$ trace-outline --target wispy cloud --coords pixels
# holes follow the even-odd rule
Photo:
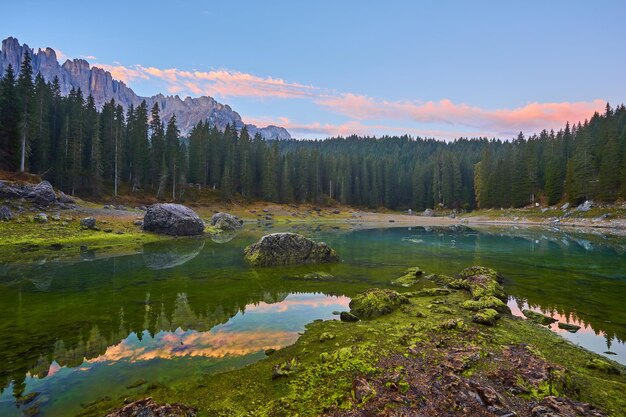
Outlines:
[[[187,71],[174,68],[162,69],[154,67],[145,67],[141,65],[128,66],[120,65],[94,64],[110,72],[127,83],[139,79],[157,79],[166,82],[168,91],[185,92],[195,95],[206,95],[226,97],[246,97],[269,98],[290,98],[317,97],[321,96],[321,90],[315,87],[271,77],[262,77],[246,73],[225,70],[207,71]]]
[[[423,123],[432,123],[470,127],[490,131],[496,134],[508,134],[523,130],[531,130],[560,127],[567,121],[576,122],[589,117],[595,111],[602,111],[606,101],[598,99],[587,102],[568,102],[530,103],[524,106],[511,109],[485,109],[465,104],[457,104],[445,99],[437,102],[387,101],[374,99],[366,96],[347,93],[339,96],[318,100],[317,103],[343,115],[359,120],[410,120]]]
[[[294,99],[305,100],[322,109],[345,116],[350,120],[337,124],[329,124],[320,122],[301,124],[285,118],[271,121],[295,132],[308,135],[335,135],[395,133],[407,133],[417,135],[450,138],[452,134],[463,136],[509,137],[520,131],[533,132],[543,129],[560,128],[568,121],[575,123],[591,116],[594,111],[602,111],[606,101],[600,99],[575,102],[535,102],[512,108],[485,108],[444,99],[437,101],[390,101],[347,92],[339,92],[329,89],[275,78],[228,70],[192,71],[170,68],[145,67],[138,64],[129,67],[117,63],[113,65],[95,64],[110,72],[116,78],[128,83],[138,80],[161,81],[169,94],[208,95],[224,98],[239,97],[262,99]],[[408,127],[418,124],[424,128]]]

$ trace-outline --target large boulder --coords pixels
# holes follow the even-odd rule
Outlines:
[[[256,243],[245,248],[244,252],[246,261],[253,266],[272,266],[289,265],[313,263],[320,263],[337,262],[339,259],[335,251],[323,242],[315,242],[301,235],[293,233],[276,233],[264,236]]]
[[[167,203],[165,204],[155,204],[148,207],[144,218],[143,229],[147,231],[175,236],[183,236],[198,235],[203,233],[205,227],[204,223],[194,211],[182,205]]]
[[[48,181],[43,181],[31,188],[27,196],[30,199],[35,203],[41,206],[47,206],[55,202],[56,202],[56,195],[52,186]]]
[[[220,212],[213,215],[211,219],[211,225],[218,229],[225,231],[233,231],[240,230],[243,226],[243,222],[237,217],[227,213]]]

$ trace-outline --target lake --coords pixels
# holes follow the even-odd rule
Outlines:
[[[505,275],[504,287],[511,297],[508,303],[515,315],[524,307],[549,314],[561,321],[581,325],[580,331],[572,334],[553,325],[553,330],[575,343],[626,365],[626,238],[595,233],[587,234],[566,230],[520,228],[416,227],[412,228],[346,229],[331,225],[299,225],[270,228],[248,225],[242,234],[218,239],[178,239],[145,245],[141,253],[108,255],[84,249],[79,259],[41,258],[27,264],[4,263],[0,254],[0,416],[21,416],[21,410],[33,404],[16,405],[15,396],[36,392],[41,415],[57,417],[79,414],[85,405],[105,397],[118,397],[151,384],[163,384],[195,374],[217,373],[247,365],[265,357],[265,351],[293,344],[306,324],[316,319],[337,319],[333,312],[347,310],[351,295],[373,286],[386,286],[409,266],[419,266],[427,273],[453,274],[470,265],[493,267]],[[342,259],[340,264],[251,270],[243,261],[242,249],[267,232],[296,231],[334,247]],[[427,281],[420,285],[434,286]]]

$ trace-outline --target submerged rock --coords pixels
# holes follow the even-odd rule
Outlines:
[[[253,266],[272,266],[289,265],[313,263],[320,263],[337,262],[339,259],[335,251],[323,242],[315,242],[301,235],[293,233],[277,233],[264,236],[256,243],[245,248],[244,253],[245,258],[248,263]]]
[[[195,417],[197,414],[195,409],[181,404],[158,404],[150,397],[148,397],[131,403],[106,415],[106,417]]]
[[[144,217],[143,229],[147,231],[175,236],[186,236],[203,234],[204,228],[204,223],[194,211],[182,205],[168,203],[166,204],[156,204],[149,206]]]
[[[184,264],[195,258],[201,252],[204,247],[205,241],[202,239],[187,239],[183,240],[178,240],[174,242],[157,242],[149,243],[143,246],[143,259],[145,264],[149,269],[156,270],[161,270],[173,268]]]
[[[536,312],[526,309],[522,310],[522,312],[527,319],[538,324],[545,325],[549,325],[557,321],[557,320],[549,316]]]
[[[575,333],[582,327],[574,324],[572,324],[559,322],[558,325],[559,328],[565,330],[566,330],[571,333]]]
[[[403,276],[396,279],[391,282],[393,285],[397,285],[405,287],[408,287],[418,282],[423,273],[419,267],[411,267],[406,270]]]
[[[395,291],[387,289],[370,289],[358,294],[350,301],[349,305],[351,312],[358,317],[368,319],[391,313],[402,305],[409,303],[409,299]]]
[[[220,212],[213,215],[211,219],[211,225],[218,229],[226,231],[233,231],[240,230],[243,226],[243,221],[237,217],[233,215],[224,212]]]
[[[351,313],[346,311],[342,311],[339,315],[342,322],[357,322],[361,319],[355,315]]]

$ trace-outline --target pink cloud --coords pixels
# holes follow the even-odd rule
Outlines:
[[[603,111],[606,101],[598,99],[588,102],[568,102],[530,103],[524,106],[511,109],[500,109],[490,110],[463,104],[456,104],[449,100],[445,99],[435,102],[431,101],[425,103],[406,101],[378,101],[370,97],[347,93],[339,96],[320,99],[317,103],[336,112],[358,120],[408,120],[424,123],[434,123],[465,126],[490,131],[496,134],[509,134],[524,130],[560,128],[568,121],[573,122],[578,122],[590,117],[595,111]]]
[[[262,77],[252,74],[225,70],[203,71],[189,71],[173,68],[146,67],[139,65],[127,67],[118,63],[114,65],[96,65],[110,72],[114,77],[127,83],[136,80],[154,80],[162,82],[168,93],[217,96],[225,98],[236,97],[287,99],[303,99],[323,108],[347,117],[347,121],[337,124],[325,124],[318,122],[305,124],[292,122],[287,119],[272,123],[305,135],[342,136],[353,134],[409,134],[439,138],[468,137],[512,137],[520,131],[531,133],[544,129],[559,129],[567,122],[576,123],[590,117],[594,112],[603,110],[606,101],[598,99],[592,101],[531,103],[512,108],[489,109],[462,103],[455,103],[448,99],[424,102],[404,100],[390,101],[352,93],[341,93],[318,87],[271,77]],[[408,127],[406,125],[422,124],[424,128]]]
[[[95,64],[93,68],[97,67],[102,69],[111,73],[111,74],[114,79],[122,81],[127,84],[132,81],[138,79],[149,79],[149,76],[143,72],[136,69],[126,67],[122,65]]]
[[[402,135],[407,134],[415,137],[430,138],[435,138],[449,140],[464,137],[494,137],[493,132],[477,130],[468,130],[456,129],[452,130],[417,128],[410,128],[385,124],[365,124],[358,120],[352,120],[338,124],[323,123],[319,122],[305,123],[301,123],[295,122],[285,117],[272,118],[266,117],[244,117],[245,122],[257,125],[276,125],[284,127],[291,132],[294,137],[303,138],[335,137],[340,136],[344,137],[352,135],[369,136],[377,136],[397,134]]]

